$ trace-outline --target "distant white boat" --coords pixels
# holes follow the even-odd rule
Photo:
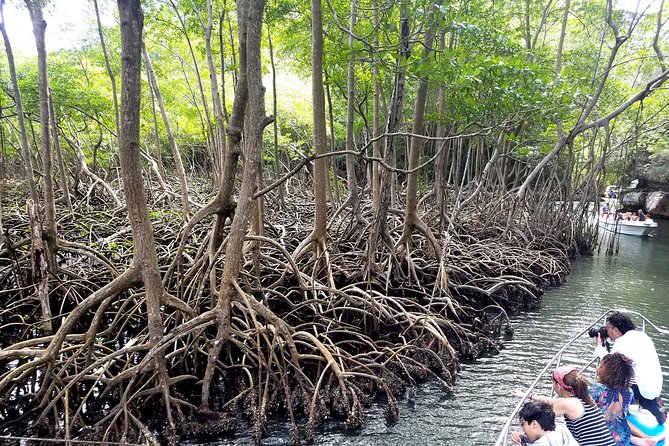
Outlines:
[[[644,221],[622,220],[624,219],[615,220],[615,214],[607,214],[609,215],[597,217],[598,224],[600,229],[625,235],[638,236],[643,237],[652,236],[659,224],[650,218],[646,218]]]

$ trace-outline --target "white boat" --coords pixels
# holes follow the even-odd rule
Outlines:
[[[620,219],[616,220],[615,214],[608,214],[608,215],[596,217],[600,229],[610,232],[618,233],[624,235],[638,236],[643,237],[652,236],[659,224],[650,218],[640,221],[626,220]]]
[[[564,344],[548,361],[528,388],[524,395],[516,405],[513,411],[507,419],[498,436],[495,446],[507,446],[510,441],[509,436],[513,426],[518,426],[518,412],[541,381],[550,380],[553,370],[562,365],[562,356],[567,356],[570,363],[578,362],[582,374],[593,373],[599,358],[593,356],[594,345],[588,333],[594,326],[603,326],[607,316],[611,313],[617,311],[641,318],[641,325],[636,327],[647,333],[647,326],[654,328],[654,333],[648,333],[649,335],[657,333],[664,336],[669,336],[669,331],[658,327],[640,313],[624,309],[612,309],[609,310]],[[630,405],[628,420],[647,435],[655,437],[662,437],[666,439],[669,434],[669,420],[667,426],[658,424],[653,415],[648,411],[636,405]],[[590,338],[587,342],[588,348],[583,352],[583,338]],[[658,442],[657,446],[665,446],[665,440]]]

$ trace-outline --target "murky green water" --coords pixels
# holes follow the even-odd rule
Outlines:
[[[383,408],[376,406],[369,409],[367,427],[357,431],[348,431],[338,424],[326,425],[320,427],[314,445],[389,445],[460,446],[493,445],[502,426],[517,400],[510,395],[510,389],[523,388],[530,384],[547,359],[555,353],[564,340],[580,332],[588,322],[598,317],[610,308],[625,308],[642,313],[658,325],[669,328],[669,222],[661,222],[658,234],[652,240],[621,236],[619,254],[614,257],[606,256],[603,252],[591,258],[578,259],[573,262],[573,269],[565,285],[545,293],[540,311],[512,318],[516,333],[500,354],[463,365],[454,395],[446,398],[434,384],[421,385],[414,399],[401,401],[401,421],[389,426],[383,419]],[[664,396],[669,398],[669,339],[654,339],[665,374]],[[270,435],[263,443],[269,445],[289,445],[287,426],[281,422],[270,425]],[[252,445],[252,440],[241,437],[209,443],[202,446],[227,445]],[[564,361],[578,361],[577,357],[566,355]],[[590,340],[584,340],[582,347],[590,350]]]

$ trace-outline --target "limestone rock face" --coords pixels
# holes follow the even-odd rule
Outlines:
[[[646,192],[627,192],[622,195],[621,204],[624,209],[629,209],[635,211],[639,209],[643,209],[649,212],[649,211],[645,209],[645,205],[646,199],[649,194]]]
[[[658,216],[669,217],[669,193],[665,192],[652,192],[646,197],[645,204],[645,211],[649,213],[654,216]]]

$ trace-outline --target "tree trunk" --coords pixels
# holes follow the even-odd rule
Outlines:
[[[212,129],[209,109],[205,94],[197,58],[183,17],[173,0],[169,0],[170,4],[175,12],[180,23],[182,32],[187,42],[193,65],[196,75],[198,85],[198,89],[205,115],[205,121],[206,135],[209,141],[209,150],[214,166],[214,182],[217,186],[221,180],[220,175],[222,161],[220,156],[220,152],[217,151],[217,145],[212,143],[215,138],[215,129]]]
[[[58,136],[58,126],[50,88],[48,91],[49,111],[54,147],[58,164],[58,168],[61,179],[61,188],[63,195],[63,199],[70,215],[73,215],[73,211],[67,179],[67,175],[62,152]]]
[[[48,80],[47,65],[47,55],[45,41],[45,35],[46,23],[43,17],[42,0],[24,0],[30,13],[37,50],[39,87],[40,121],[42,144],[42,154],[44,185],[44,204],[43,238],[45,243],[47,264],[50,272],[55,275],[57,269],[56,259],[57,239],[56,218],[53,177],[53,168],[49,120]]]
[[[182,162],[180,153],[169,122],[159,86],[153,70],[149,54],[144,43],[142,48],[149,78],[149,82],[157,100],[174,159],[175,166],[181,190],[184,222],[188,220],[190,212],[189,199],[189,194],[187,180],[185,170]]]
[[[312,0],[311,4],[312,8],[312,87],[313,109],[313,143],[314,153],[318,155],[326,155],[326,129],[325,104],[323,78],[323,32],[321,0]],[[314,244],[324,247],[327,235],[326,224],[327,205],[326,198],[327,161],[325,156],[314,161],[314,183],[315,217],[313,237]]]
[[[382,159],[382,143],[379,137],[381,128],[380,113],[380,107],[381,85],[379,78],[379,66],[380,62],[378,54],[373,53],[371,57],[373,68],[374,91],[373,100],[373,133],[372,156],[377,159]],[[381,190],[380,177],[380,171],[381,167],[378,162],[372,162],[372,208],[377,210],[380,205]],[[379,48],[379,39],[378,32],[379,14],[377,0],[373,0],[373,15],[374,29],[377,30],[374,34],[374,48]]]
[[[226,94],[225,87],[226,89],[225,72],[226,63],[225,60],[225,49],[223,37],[223,27],[225,22],[226,14],[226,3],[224,0],[223,6],[220,17],[219,24],[219,30],[218,34],[219,40],[219,46],[221,69],[221,100],[222,110],[225,121],[227,121],[228,117],[226,99]]]
[[[323,156],[326,152],[326,126],[325,99],[323,79],[323,40],[322,9],[321,0],[311,0],[312,14],[312,95],[313,149],[315,154],[322,156],[314,161],[314,170],[313,175],[315,208],[314,225],[312,232],[298,247],[295,252],[296,257],[307,251],[306,246],[310,245],[316,258],[324,250],[327,236],[327,196],[326,192],[327,180],[327,159]]]
[[[202,19],[194,2],[191,0],[191,4],[199,20],[204,33],[205,43],[205,49],[209,71],[210,87],[216,127],[212,136],[212,139],[214,143],[215,159],[220,160],[224,159],[226,151],[225,128],[221,100],[219,95],[218,82],[211,46],[211,37],[213,26],[213,8],[211,0],[207,0],[207,19],[206,23]],[[222,176],[222,164],[220,161],[214,164],[220,169],[216,173],[217,176]]]
[[[43,18],[42,4],[40,0],[24,0],[31,17],[37,50],[41,138],[42,136],[42,163],[44,182],[44,220],[40,222],[37,202],[33,203],[36,207],[31,213],[32,242],[34,279],[36,284],[38,297],[41,303],[43,322],[43,330],[47,333],[51,333],[53,328],[51,320],[52,315],[50,307],[49,294],[48,271],[55,275],[57,271],[56,255],[57,243],[56,217],[53,178],[53,170],[50,140],[50,127],[48,89],[48,81],[45,36],[46,23]]]
[[[385,140],[385,151],[384,160],[389,166],[394,166],[396,137],[391,135],[397,132],[401,119],[401,111],[404,97],[406,74],[404,68],[409,52],[409,18],[406,10],[407,6],[406,2],[402,2],[400,16],[400,43],[399,52],[396,62],[396,72],[392,96],[390,101],[386,129],[387,136]],[[380,175],[380,198],[379,205],[374,210],[375,214],[368,246],[368,265],[370,269],[376,261],[375,253],[379,250],[377,246],[381,238],[388,242],[387,218],[391,203],[393,173],[384,167]]]
[[[570,0],[565,0],[564,12],[563,17],[561,31],[558,45],[556,61],[556,82],[559,87],[561,68],[562,70],[562,55],[565,37],[566,37],[566,33],[567,23],[570,11]]]
[[[155,95],[152,88],[149,88],[150,92],[151,101],[152,119],[155,141],[155,147],[156,151],[155,153],[157,164],[157,174],[159,177],[161,184],[164,182],[165,175],[166,175],[162,159],[162,151],[159,130],[157,120],[156,102]],[[147,72],[147,79],[151,78],[150,77],[148,66],[144,68],[146,68]]]
[[[414,226],[419,224],[419,217],[417,211],[417,186],[419,174],[418,167],[423,146],[423,139],[418,136],[423,133],[423,124],[425,112],[428,88],[428,81],[427,77],[423,77],[419,81],[416,93],[412,129],[412,134],[409,147],[407,183],[406,190],[406,200],[403,231],[398,245],[403,245],[408,248],[411,238]],[[424,49],[423,59],[428,59],[432,52],[432,47],[434,40],[434,30],[431,28],[427,30],[424,43]],[[426,236],[432,234],[428,230]],[[440,2],[434,5],[439,6]],[[436,253],[439,250],[435,247]],[[431,23],[427,26],[433,26]]]
[[[446,127],[442,120],[445,114],[446,108],[445,89],[442,85],[438,90],[437,97],[437,101],[438,115],[440,119],[437,125],[435,135],[437,139],[435,146],[437,153],[437,157],[434,168],[434,181],[432,190],[437,206],[441,207],[445,189],[445,181],[444,177],[446,162],[446,149],[448,142],[439,138],[444,138],[446,134]],[[442,30],[439,37],[439,47],[442,52],[445,48],[445,35]],[[440,211],[439,215],[443,215]]]
[[[105,62],[105,66],[111,83],[112,96],[113,100],[115,117],[115,126],[118,138],[119,132],[119,110],[115,77],[110,63],[102,27],[99,10],[98,1],[94,0],[93,1],[96,17],[96,21],[102,50]]]
[[[165,293],[159,269],[153,230],[145,197],[140,156],[140,112],[143,15],[139,0],[118,0],[118,5],[121,28],[122,56],[121,93],[121,118],[123,123],[120,127],[119,144],[119,156],[129,219],[134,243],[134,255],[132,266],[140,271],[145,291],[145,301],[148,323],[149,345],[154,346],[162,339],[164,328],[161,307],[161,302]],[[174,430],[174,421],[171,414],[169,398],[169,383],[163,350],[156,354],[155,364],[159,379],[159,387],[164,397],[169,429]]]
[[[327,175],[327,182],[326,187],[328,199],[332,206],[340,206],[340,198],[338,182],[338,171],[336,163],[331,157],[328,157],[327,172],[332,172],[332,182],[330,174]],[[325,88],[326,98],[328,106],[328,120],[330,128],[330,151],[336,151],[336,141],[334,119],[334,115],[330,84],[326,83]],[[327,69],[325,71],[326,80],[328,79]]]
[[[240,32],[246,39],[240,39],[240,58],[244,56],[246,71],[242,71],[240,66],[240,75],[237,87],[246,89],[248,95],[243,98],[246,104],[243,114],[244,118],[242,143],[243,147],[244,169],[239,198],[231,226],[225,253],[225,263],[223,269],[216,308],[218,323],[217,343],[210,349],[203,385],[201,407],[207,410],[211,383],[218,356],[228,336],[230,319],[231,303],[237,293],[235,285],[242,267],[244,242],[254,205],[253,198],[256,188],[261,158],[263,129],[272,121],[265,116],[264,93],[262,78],[261,53],[260,49],[262,20],[265,0],[238,0],[238,20]],[[247,86],[241,83],[243,79]]]
[[[349,49],[351,53],[348,62],[347,87],[347,110],[346,133],[346,151],[351,152],[355,151],[354,142],[354,123],[355,101],[355,72],[354,33],[356,21],[356,14],[357,4],[356,0],[351,0],[349,27]],[[352,153],[346,153],[346,160],[347,179],[349,192],[348,204],[351,206],[353,215],[358,215],[359,197],[354,160]]]
[[[279,135],[278,116],[277,83],[277,72],[274,57],[274,52],[271,31],[268,24],[268,41],[270,62],[272,69],[272,103],[274,120],[273,125],[274,162],[274,171],[275,181],[280,179],[282,174],[281,163],[281,155],[278,140]],[[283,208],[284,202],[284,185],[280,185],[278,188],[278,198],[279,206]]]
[[[14,97],[20,133],[21,152],[23,159],[23,164],[26,170],[26,177],[29,188],[31,200],[35,203],[39,203],[39,198],[36,185],[32,160],[32,156],[28,140],[22,100],[17,78],[13,52],[5,27],[4,8],[4,0],[0,0],[0,32],[2,33],[6,51],[7,59]]]

